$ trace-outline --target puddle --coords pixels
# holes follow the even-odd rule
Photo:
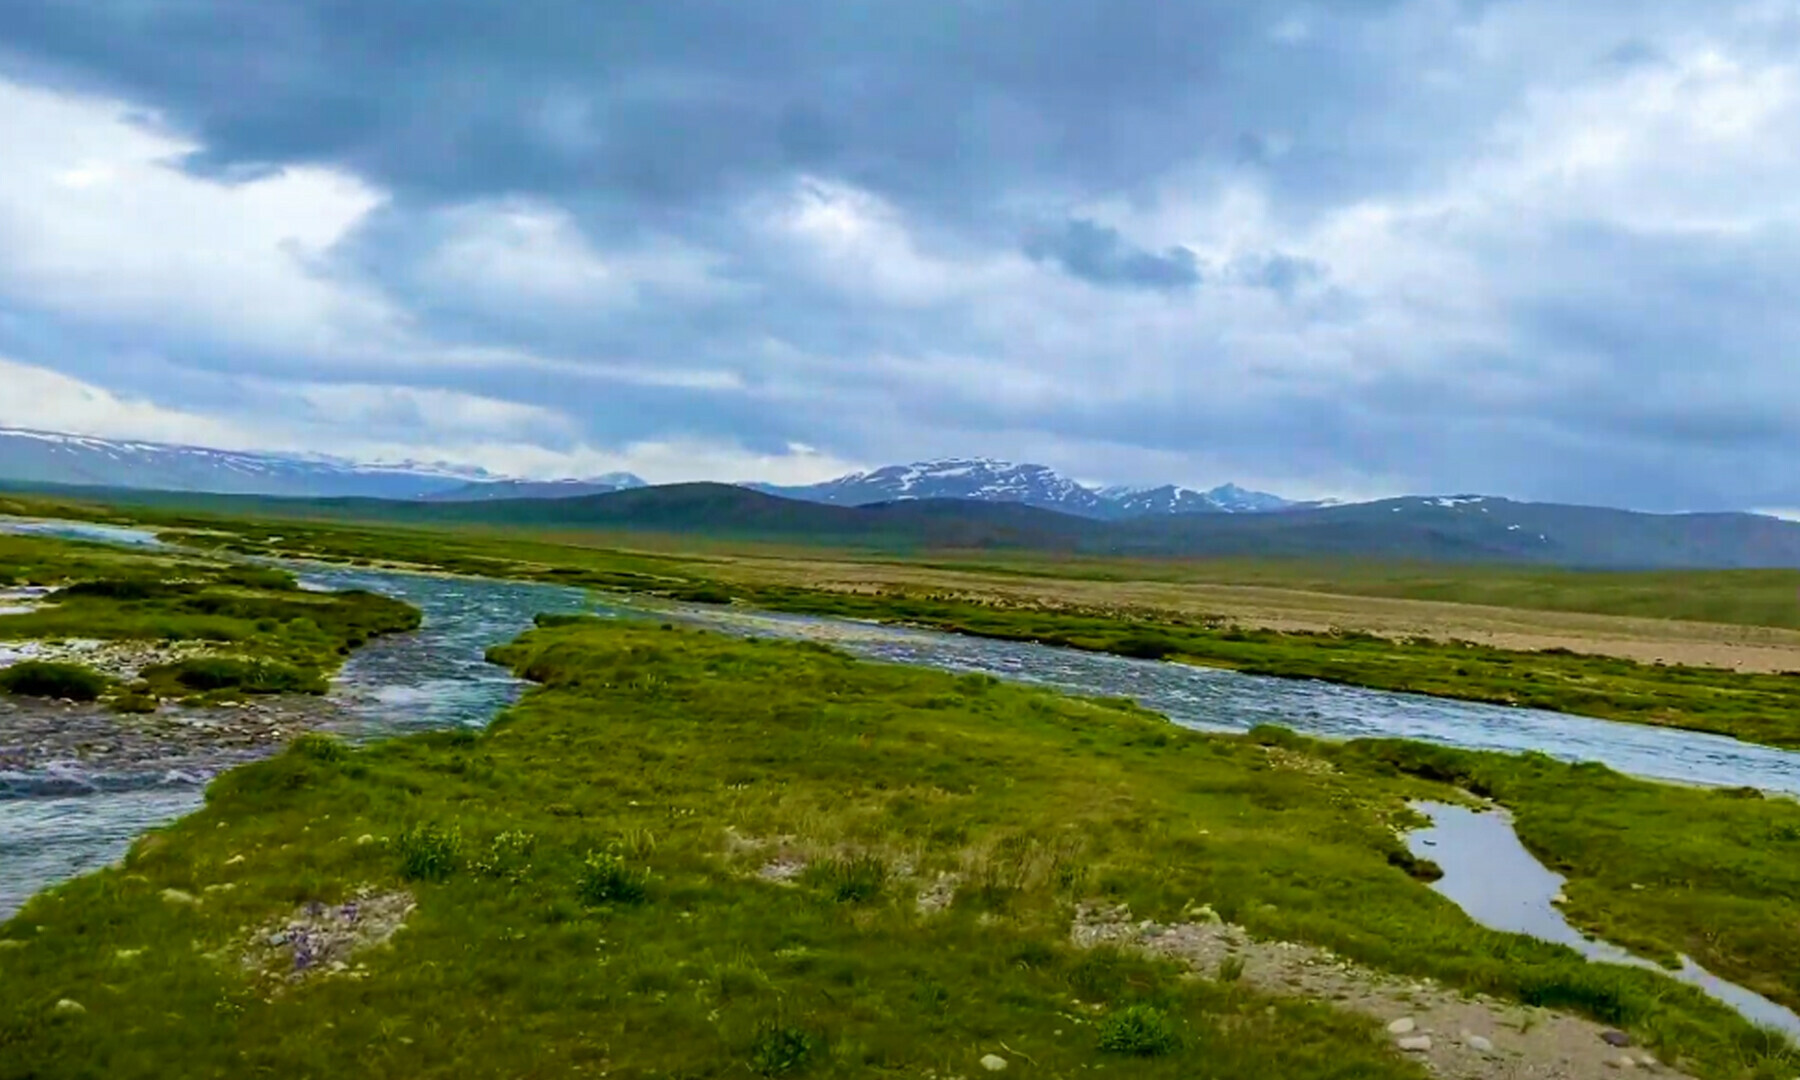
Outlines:
[[[1680,970],[1671,970],[1607,942],[1586,936],[1569,924],[1554,903],[1566,880],[1542,865],[1519,841],[1509,816],[1501,811],[1481,812],[1440,803],[1417,803],[1414,808],[1432,820],[1432,826],[1409,833],[1406,842],[1415,855],[1436,862],[1445,875],[1431,886],[1464,910],[1475,921],[1494,930],[1523,934],[1572,948],[1590,960],[1651,969],[1695,987],[1736,1010],[1753,1024],[1778,1030],[1800,1042],[1800,1015],[1755,993],[1713,975],[1684,956]]]

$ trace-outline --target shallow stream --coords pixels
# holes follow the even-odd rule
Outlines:
[[[1732,1007],[1756,1025],[1773,1028],[1800,1042],[1800,1016],[1780,1005],[1712,974],[1682,955],[1680,969],[1668,969],[1605,941],[1583,935],[1567,922],[1557,905],[1565,880],[1538,862],[1517,837],[1509,816],[1498,810],[1481,811],[1445,804],[1421,803],[1414,808],[1432,820],[1432,826],[1409,833],[1406,842],[1415,855],[1435,862],[1445,873],[1432,887],[1464,910],[1476,922],[1495,930],[1521,934],[1570,947],[1590,960],[1652,969],[1691,985]]]

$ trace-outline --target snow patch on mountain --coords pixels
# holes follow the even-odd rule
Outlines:
[[[1086,486],[1045,466],[979,458],[946,458],[885,467],[803,487],[779,487],[761,484],[748,485],[768,493],[840,505],[859,505],[919,499],[957,499],[1019,503],[1044,509],[1102,519],[1189,513],[1260,513],[1285,509],[1294,504],[1278,497],[1228,484],[1204,492],[1175,485],[1096,488]]]

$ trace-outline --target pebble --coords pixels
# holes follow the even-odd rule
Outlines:
[[[1492,1053],[1494,1049],[1493,1043],[1487,1038],[1477,1035],[1472,1035],[1465,1038],[1465,1044],[1471,1049],[1484,1054]]]
[[[1422,1053],[1429,1052],[1432,1048],[1432,1039],[1427,1035],[1418,1035],[1399,1039],[1397,1045],[1400,1050],[1413,1053]]]
[[[55,1013],[63,1015],[81,1015],[87,1012],[86,1008],[77,1001],[65,998],[57,1001],[53,1009]]]
[[[1409,1035],[1416,1030],[1416,1022],[1411,1016],[1394,1020],[1388,1026],[1388,1031],[1397,1036]]]
[[[197,899],[192,894],[178,889],[168,888],[161,892],[161,899],[168,903],[182,905],[191,905],[197,903]]]
[[[1600,1035],[1601,1039],[1609,1045],[1615,1047],[1624,1048],[1632,1045],[1632,1039],[1627,1033],[1616,1030],[1607,1030]]]
[[[1606,1064],[1610,1067],[1615,1069],[1628,1070],[1634,1069],[1638,1066],[1636,1060],[1627,1055],[1616,1059],[1609,1059]]]
[[[980,1059],[981,1066],[986,1070],[992,1072],[1003,1071],[1009,1067],[1009,1063],[1006,1059],[994,1054],[988,1054]]]

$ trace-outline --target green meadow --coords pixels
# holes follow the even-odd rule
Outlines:
[[[972,1076],[990,1053],[1041,1076],[1424,1077],[1370,1019],[1119,952],[1075,949],[1069,931],[1078,903],[1128,904],[1135,916],[1177,923],[1204,908],[1264,939],[1309,942],[1373,968],[1584,1015],[1620,1028],[1699,1077],[1789,1078],[1800,1057],[1711,1000],[1648,971],[1591,965],[1564,948],[1482,929],[1424,884],[1434,869],[1407,854],[1395,830],[1413,821],[1407,801],[1484,791],[1514,809],[1528,844],[1567,873],[1582,922],[1630,928],[1635,944],[1687,952],[1794,1005],[1800,993],[1780,930],[1800,899],[1788,847],[1800,828],[1800,805],[1628,781],[1605,770],[1377,743],[1315,744],[1275,729],[1238,737],[1192,733],[1125,703],[1079,700],[975,677],[856,661],[824,647],[604,620],[543,619],[544,626],[492,655],[537,685],[487,730],[419,735],[354,748],[315,736],[214,782],[204,810],[140,841],[123,864],[43,893],[0,930],[0,1077],[165,1076],[174,1061],[190,1076]],[[296,913],[406,895],[416,906],[390,941],[313,969],[267,944]]]

